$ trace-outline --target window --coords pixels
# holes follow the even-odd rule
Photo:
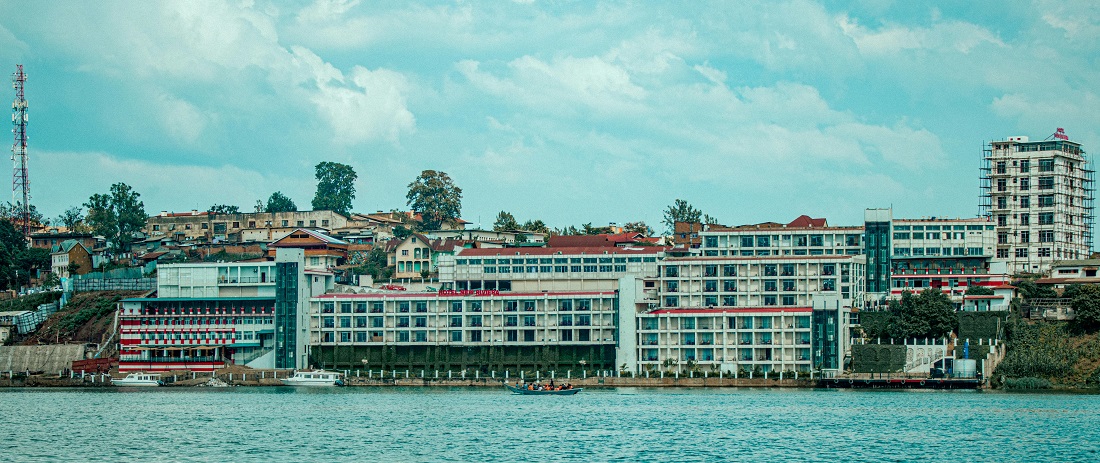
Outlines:
[[[723,265],[723,276],[736,276],[737,274],[736,270],[736,266],[731,264],[725,264],[727,265]]]
[[[731,307],[736,306],[736,297],[734,296],[723,296],[722,299],[722,305],[724,306]]]
[[[1039,177],[1039,184],[1038,188],[1041,190],[1049,190],[1054,188],[1054,177]]]
[[[722,280],[723,288],[723,292],[736,292],[736,280]]]
[[[287,220],[282,220],[281,222],[281,226],[284,227],[288,227],[289,225],[289,221]]]
[[[756,237],[756,243],[757,247],[770,247],[770,236],[763,235]]]
[[[795,264],[782,264],[781,271],[781,276],[795,276]]]
[[[753,247],[754,243],[754,240],[752,236],[742,236],[741,239],[741,247],[746,248]]]
[[[676,296],[665,296],[664,305],[666,307],[674,307],[678,306],[678,297]]]
[[[909,239],[910,237],[910,233],[906,232],[895,232],[893,235],[893,239],[898,240]]]
[[[1030,188],[1030,178],[1024,177],[1019,180],[1020,191],[1021,190],[1029,190]]]
[[[1020,225],[1027,226],[1030,224],[1030,214],[1028,213],[1023,213],[1019,215],[1019,217]]]
[[[762,305],[769,306],[773,306],[777,305],[777,297],[773,295],[769,296],[764,296],[763,298],[764,304]]]
[[[786,295],[782,296],[782,305],[787,306],[792,306],[796,304],[796,296],[790,295]]]
[[[462,340],[462,332],[457,330],[450,332],[451,336],[451,342],[461,342]]]
[[[1020,196],[1019,199],[1019,207],[1022,208],[1029,208],[1030,206],[1030,197],[1025,195],[1026,196]]]
[[[704,280],[704,292],[716,292],[718,284],[717,280]]]
[[[796,280],[790,279],[782,280],[783,291],[788,292],[792,292],[797,290]]]
[[[1006,191],[1007,187],[1007,179],[1003,178],[999,178],[998,180],[997,178],[997,190],[995,191],[1002,192]]]
[[[1039,161],[1039,172],[1054,172],[1054,159],[1044,159]]]
[[[1007,226],[1007,214],[998,214],[997,217],[997,225],[1001,227]]]
[[[462,317],[460,316],[452,316],[450,319],[450,327],[461,327],[462,325]]]
[[[997,249],[996,254],[997,258],[1004,259],[1004,258],[1008,258],[1008,249]]]
[[[1007,197],[1003,196],[999,196],[1001,197],[997,197],[997,209],[1006,209],[1007,207]]]
[[[1038,198],[1039,202],[1038,207],[1054,207],[1054,195],[1039,195]]]
[[[1028,249],[1026,248],[1017,248],[1015,252],[1016,257],[1019,258],[1028,257]]]
[[[765,276],[777,276],[777,264],[765,264],[763,267],[764,272],[763,272]]]
[[[1021,173],[1028,173],[1030,170],[1030,160],[1021,160],[1019,164],[1019,169]]]
[[[1020,243],[1029,243],[1030,241],[1030,232],[1025,230],[1026,231],[1020,231],[1019,233]]]
[[[1038,248],[1037,251],[1037,256],[1040,257],[1050,257],[1051,255],[1051,249],[1049,248]]]
[[[678,277],[678,268],[679,267],[670,265],[665,267],[665,276],[668,277]]]
[[[835,275],[835,264],[830,263],[828,264],[823,264],[822,267],[822,275],[826,275],[827,276],[831,275]]]
[[[1003,161],[1000,161],[996,163],[996,173],[999,174],[1005,174],[1007,170],[1007,163]]]
[[[1043,212],[1039,214],[1039,225],[1052,225],[1054,222],[1054,212]]]
[[[1039,233],[1039,242],[1054,242],[1054,230],[1040,230]]]
[[[717,276],[717,265],[710,264],[703,266],[703,277],[713,277]]]
[[[777,280],[764,280],[763,285],[764,289],[763,290],[767,292],[777,292]]]
[[[822,279],[821,282],[823,291],[836,291],[836,279]]]

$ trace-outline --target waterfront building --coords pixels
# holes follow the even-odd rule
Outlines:
[[[241,364],[259,368],[307,368],[308,320],[306,310],[309,298],[333,289],[333,274],[325,269],[307,267],[305,250],[280,248],[274,261],[225,263],[167,264],[158,267],[157,297],[132,298],[121,301],[119,312],[120,371],[162,371],[179,370],[210,371],[231,364]]]
[[[652,246],[642,247],[613,247],[506,248],[497,249],[487,248],[461,249],[454,257],[453,267],[448,261],[445,267],[441,260],[440,280],[444,289],[467,290],[489,290],[527,292],[554,291],[613,291],[617,289],[619,279],[625,276],[640,277],[656,277],[658,260],[664,257],[665,248]]]
[[[667,258],[660,262],[655,286],[641,280],[623,284],[620,321],[621,339],[619,362],[635,373],[671,370],[685,373],[695,370],[763,373],[824,371],[829,374],[839,371],[848,346],[850,312],[863,302],[865,260],[862,255],[823,254],[810,256],[781,255]]]
[[[446,290],[437,292],[394,292],[359,294],[329,293],[310,299],[311,362],[314,366],[342,369],[371,369],[433,371],[477,369],[487,374],[491,371],[554,370],[611,369],[615,367],[616,323],[618,304],[616,291],[555,291]]]
[[[1049,140],[1031,141],[1025,136],[1015,136],[1003,141],[993,141],[986,144],[982,153],[980,206],[983,214],[996,225],[996,258],[1007,260],[1011,273],[1045,273],[1056,260],[1088,259],[1092,243],[1093,207],[1093,169],[1080,144],[1069,140],[1062,130],[1058,130]]]
[[[1009,277],[1005,260],[995,258],[994,226],[987,218],[945,219],[932,217],[921,219],[896,219],[892,221],[891,235],[890,282],[890,296],[898,297],[904,291],[920,292],[927,288],[939,288],[959,305],[967,289],[974,286],[997,287],[1008,283]]]
[[[1075,284],[1100,284],[1100,277],[1097,273],[1100,268],[1100,259],[1081,259],[1077,260],[1056,261],[1052,264],[1049,277],[1037,279],[1036,283],[1042,285],[1051,285],[1056,288],[1063,288],[1068,285]]]

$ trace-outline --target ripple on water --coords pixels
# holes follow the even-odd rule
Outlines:
[[[143,391],[89,390],[0,390],[0,411],[9,437],[1,447],[7,461],[73,460],[106,461],[187,460],[192,461],[340,461],[356,459],[395,461],[587,461],[856,460],[1097,461],[1100,443],[1093,430],[1100,414],[1100,396],[898,391],[831,391],[748,389],[621,389],[588,390],[578,396],[515,396],[493,389],[348,388],[337,390],[297,390],[285,388],[238,388],[227,390],[195,389],[163,389]]]

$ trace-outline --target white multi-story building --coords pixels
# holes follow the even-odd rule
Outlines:
[[[708,257],[669,258],[660,263],[655,297],[646,297],[641,283],[622,290],[624,297],[634,294],[635,301],[622,300],[623,314],[620,318],[622,362],[633,372],[669,369],[684,372],[694,369],[711,371],[768,373],[779,372],[839,371],[848,343],[848,326],[851,309],[860,305],[863,299],[865,268],[865,257],[833,254],[810,256]],[[635,320],[627,320],[627,307],[635,308]]]
[[[505,292],[494,290],[445,291],[437,292],[399,292],[364,294],[325,294],[310,300],[311,359],[326,368],[364,368],[426,370],[465,370],[469,368],[490,368],[494,371],[553,370],[615,369],[616,321],[618,304],[616,291],[573,291]]]
[[[1007,267],[1004,259],[995,258],[995,239],[993,222],[986,218],[946,219],[933,217],[920,219],[893,219],[892,226],[890,266],[890,295],[896,297],[905,291],[919,292],[927,288],[938,288],[960,304],[967,289],[974,286],[996,287],[1008,283]]]
[[[664,254],[664,248],[654,247],[621,248],[617,247],[560,247],[556,248],[483,248],[464,249],[456,253],[453,268],[440,267],[440,279],[448,289],[465,290],[492,290],[526,292],[551,291],[614,291],[617,287],[619,279],[625,276],[638,277],[653,277],[657,275],[657,262]]]
[[[829,227],[825,219],[813,219],[804,215],[787,224],[781,224],[772,222],[734,227],[708,226],[699,233],[701,240],[700,254],[707,257],[728,256],[802,256],[833,255],[859,255],[863,253],[862,226],[843,227]]]
[[[1034,142],[1023,136],[1011,137],[1004,141],[991,141],[983,151],[981,174],[981,206],[983,213],[995,222],[997,236],[996,257],[1007,260],[1012,273],[1045,273],[1054,261],[1088,258],[1092,243],[1093,205],[1093,170],[1084,150],[1058,129],[1052,139]]]

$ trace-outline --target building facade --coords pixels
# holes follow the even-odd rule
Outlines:
[[[464,249],[455,255],[453,270],[441,271],[440,277],[445,288],[460,290],[491,290],[525,292],[552,291],[613,291],[618,289],[618,280],[624,276],[653,277],[657,275],[657,261],[664,256],[664,248],[658,247],[619,248],[614,247],[564,247],[560,248],[504,248],[498,249],[484,248]]]
[[[633,285],[633,300],[620,302],[622,307],[633,307],[635,320],[620,320],[624,340],[632,332],[621,352],[635,350],[633,355],[624,353],[622,362],[634,373],[672,370],[686,373],[693,370],[722,371],[730,374],[805,373],[815,370],[833,374],[839,370],[848,347],[848,326],[851,310],[862,303],[865,284],[865,260],[863,256],[835,254],[814,256],[692,257],[666,259],[660,262],[655,295],[646,297],[646,285]]]
[[[310,300],[310,323],[311,364],[325,368],[407,370],[422,371],[479,369],[487,372],[553,370],[612,369],[615,363],[617,296],[615,291],[513,292],[490,290],[466,290],[423,293],[325,294]]]
[[[333,275],[325,270],[307,267],[304,252],[300,249],[280,249],[275,262],[169,264],[158,267],[157,297],[124,299],[120,304],[119,315],[120,337],[119,371],[165,371],[178,370],[211,371],[232,364],[241,364],[259,368],[306,368],[308,339],[308,299],[333,289]]]
[[[981,208],[984,215],[994,222],[996,229],[996,257],[1007,261],[1012,273],[1045,273],[1054,261],[1088,258],[1092,244],[1093,204],[1093,170],[1080,143],[1071,142],[1060,129],[1051,140],[1029,141],[1028,137],[1020,136],[987,143],[983,151],[981,174]]]
[[[812,219],[806,216],[802,216],[787,224],[767,223],[734,227],[709,226],[703,231],[699,232],[701,239],[700,254],[707,257],[730,256],[746,257],[751,256],[796,256],[859,255],[863,254],[863,228],[858,226],[850,227],[830,227],[824,219]]]

